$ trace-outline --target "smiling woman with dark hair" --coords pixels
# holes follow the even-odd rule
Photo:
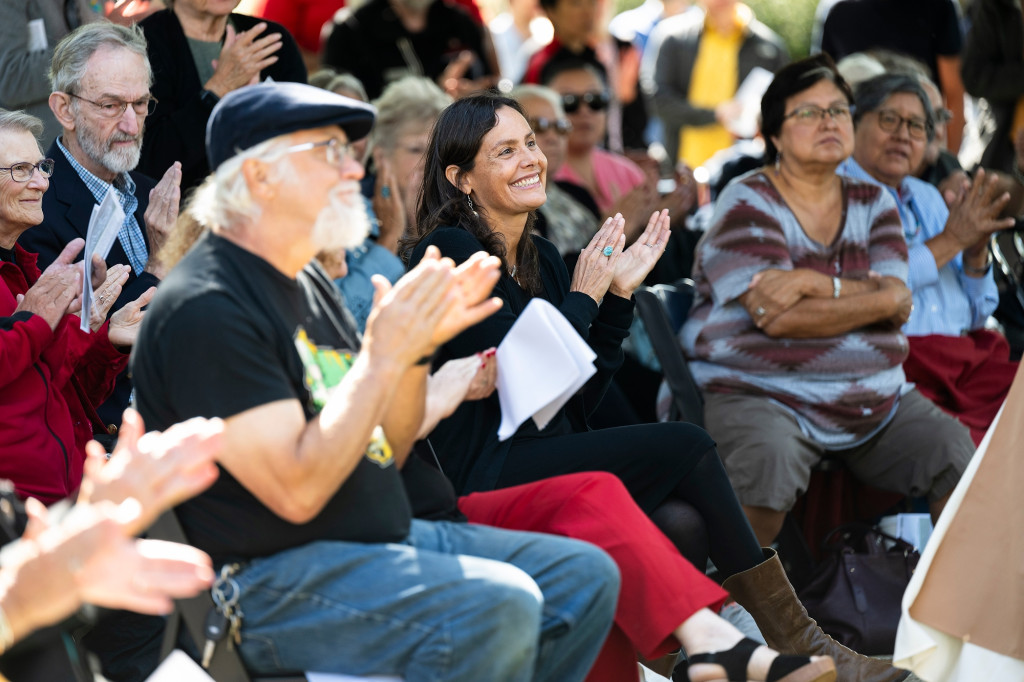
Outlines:
[[[703,549],[726,579],[723,586],[754,615],[770,646],[786,653],[814,653],[834,657],[847,670],[843,678],[876,681],[897,678],[872,675],[872,662],[836,645],[807,617],[772,550],[762,551],[730,486],[714,444],[702,429],[686,423],[648,424],[592,431],[586,421],[622,361],[621,343],[632,320],[632,294],[661,254],[668,240],[668,212],[653,213],[644,233],[626,250],[621,219],[609,219],[583,251],[571,279],[552,243],[530,233],[533,212],[545,201],[546,161],[517,101],[485,93],[457,101],[441,114],[428,145],[416,233],[406,246],[411,249],[410,265],[418,262],[431,244],[458,263],[482,249],[503,259],[504,272],[493,293],[504,301],[500,311],[442,346],[437,361],[463,357],[498,345],[533,297],[542,298],[555,305],[595,352],[597,373],[542,430],[529,420],[508,440],[498,441],[500,408],[497,396],[463,404],[429,434],[438,458],[460,494],[506,488],[578,472],[603,471],[617,475],[638,505],[691,562],[695,528],[699,530]],[[635,638],[627,623],[647,621],[643,600],[631,606],[621,603],[616,619],[638,648],[650,650],[665,639]],[[804,662],[800,672],[767,674],[735,679],[831,680],[820,661]],[[719,654],[719,662],[744,659],[738,651]],[[692,680],[708,679],[697,666],[690,671]],[[680,514],[698,521],[679,525]],[[737,638],[713,648],[725,649],[738,642]],[[619,566],[629,583],[628,567]]]

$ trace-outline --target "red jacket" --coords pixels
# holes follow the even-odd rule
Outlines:
[[[72,495],[80,485],[85,454],[84,446],[93,433],[88,411],[103,401],[113,388],[115,377],[127,364],[128,356],[115,349],[108,340],[106,323],[97,333],[89,334],[79,331],[79,317],[67,314],[53,333],[44,319],[26,312],[15,313],[17,294],[24,294],[40,275],[35,256],[15,246],[17,265],[0,261],[0,478],[13,481],[18,496],[37,498],[47,504]],[[78,397],[80,391],[93,404],[88,409]]]

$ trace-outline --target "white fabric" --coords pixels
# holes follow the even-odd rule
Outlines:
[[[909,609],[917,598],[936,553],[946,534],[987,451],[990,439],[1004,413],[1001,409],[946,505],[905,593],[902,602],[902,615],[897,634],[893,664],[897,667],[908,669],[927,682],[1002,682],[1024,681],[1024,662],[980,647],[915,621],[909,614]],[[964,577],[969,580],[984,580],[980,567],[979,575]],[[989,608],[998,610],[999,604],[990,604]],[[1011,415],[1009,419],[1019,419],[1021,415]],[[1018,528],[1009,532],[1019,532]]]

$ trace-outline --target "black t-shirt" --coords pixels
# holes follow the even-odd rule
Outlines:
[[[335,26],[326,42],[323,61],[325,66],[355,75],[363,84],[370,99],[378,98],[387,84],[407,75],[422,76],[435,82],[454,58],[467,49],[474,54],[475,59],[465,77],[475,79],[492,74],[484,55],[482,27],[475,23],[466,12],[441,0],[437,0],[429,7],[425,29],[417,34],[407,31],[386,0],[371,0]]]
[[[940,88],[937,70],[937,56],[955,56],[961,52],[963,41],[955,0],[841,0],[830,11],[824,25],[822,39],[822,50],[837,61],[848,55],[876,48],[883,48],[907,54],[925,63],[931,71],[933,79]]]
[[[331,390],[351,367],[360,339],[329,278],[316,266],[307,267],[296,279],[289,278],[261,258],[220,237],[208,233],[163,282],[144,320],[132,364],[139,409],[149,429],[162,429],[194,416],[225,418],[277,400],[299,399],[308,420],[318,413]],[[318,540],[341,540],[365,542],[396,542],[408,536],[411,511],[395,461],[376,441],[368,444],[366,455],[316,518],[300,526],[286,521],[267,508],[223,468],[211,489],[178,507],[178,516],[190,541],[218,561],[264,556]]]

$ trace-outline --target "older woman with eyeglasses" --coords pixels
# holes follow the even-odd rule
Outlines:
[[[93,256],[93,300],[88,333],[82,331],[78,312],[82,305],[82,267],[72,263],[84,245],[82,239],[73,240],[44,273],[36,267],[36,256],[17,245],[18,236],[43,221],[42,202],[55,162],[43,157],[37,141],[44,129],[40,120],[25,113],[0,110],[0,357],[0,443],[0,479],[10,479],[20,497],[36,497],[48,505],[74,493],[81,483],[86,444],[92,437],[94,423],[100,425],[94,409],[111,393],[117,375],[125,366],[143,315],[141,310],[156,289],[123,307],[106,322],[106,315],[127,279],[129,266],[117,265],[107,270],[101,259]]]
[[[915,382],[919,391],[970,428],[975,442],[979,443],[1007,394],[1018,364],[1009,360],[1009,347],[1002,335],[983,329],[986,321],[999,302],[988,245],[992,232],[1013,227],[1014,219],[1000,219],[1000,211],[1009,199],[996,176],[979,169],[971,186],[950,202],[933,186],[913,176],[935,134],[935,114],[928,96],[917,77],[896,74],[880,76],[861,84],[857,89],[856,141],[853,158],[845,162],[841,170],[852,177],[880,184],[897,203],[909,252],[909,286],[913,296],[913,310],[903,329],[909,339],[909,356],[904,365],[909,380]]]
[[[837,174],[838,165],[854,150],[851,91],[826,55],[795,62],[779,71],[763,98],[761,107],[768,165],[738,178],[720,194],[710,229],[698,246],[694,278],[698,286],[694,307],[680,335],[693,372],[705,395],[705,426],[717,443],[729,477],[763,546],[776,538],[786,513],[807,486],[811,469],[824,455],[841,458],[856,477],[882,489],[928,498],[933,516],[937,517],[975,450],[966,430],[907,384],[902,367],[909,346],[900,328],[911,314],[906,245],[895,202],[888,192],[874,183]],[[896,139],[878,148],[880,162],[912,169],[909,135],[925,137],[928,122],[920,110],[904,109],[901,102],[858,114],[862,123]]]

